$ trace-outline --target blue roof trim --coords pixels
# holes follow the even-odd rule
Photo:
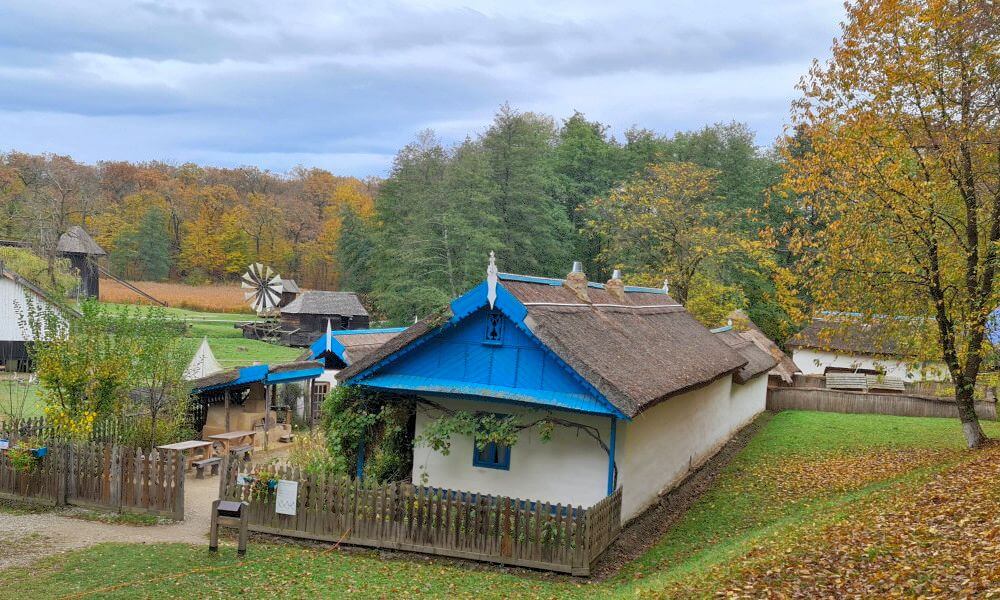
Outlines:
[[[364,334],[393,333],[398,333],[405,331],[406,327],[392,327],[390,328],[358,329],[344,330],[334,330],[332,333],[335,338],[343,335]]]
[[[266,382],[270,384],[305,380],[309,379],[313,379],[323,374],[324,368],[313,368],[277,373],[271,373],[267,375]]]
[[[392,354],[342,383],[346,385],[368,385],[368,379],[374,376],[381,368],[436,337],[474,312],[488,305],[487,294],[487,283],[484,281],[453,301],[451,305],[453,315],[448,322],[419,338]],[[624,420],[631,420],[608,400],[600,391],[565,362],[562,358],[536,337],[523,321],[528,314],[527,308],[501,284],[497,283],[497,297],[494,307],[503,313],[523,332],[533,340],[564,369],[593,394],[607,408],[601,414],[613,414]],[[510,279],[520,281],[526,276],[514,276],[522,279]]]
[[[660,288],[653,288],[634,286],[624,286],[624,290],[627,292],[636,293],[647,293],[654,294],[667,295],[666,291]]]
[[[230,387],[234,387],[258,382],[262,382],[266,380],[268,374],[269,366],[265,365],[254,365],[237,368],[238,374],[237,378],[232,381],[210,386],[199,388],[194,388],[191,393],[202,393],[208,391]]]
[[[562,286],[562,279],[534,276],[529,276],[505,273],[498,273],[498,279],[503,280],[541,284],[555,286]]]
[[[552,392],[539,390],[540,394],[532,394],[520,389],[494,385],[468,384],[461,382],[447,383],[434,379],[404,375],[375,375],[364,382],[365,387],[369,387],[386,390],[398,390],[471,399],[479,399],[535,407],[562,409],[591,414],[606,415],[617,415],[617,413],[592,397],[582,394]]]
[[[727,326],[722,326],[717,328],[711,329],[710,330],[711,333],[720,333],[730,331],[734,329],[734,325],[725,325]]]

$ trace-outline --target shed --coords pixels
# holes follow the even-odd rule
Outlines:
[[[310,338],[318,337],[326,329],[328,320],[334,330],[365,329],[369,327],[369,315],[356,294],[352,292],[307,290],[301,293],[287,305],[280,309],[281,327],[286,330],[296,330],[301,333],[308,333]]]
[[[295,300],[300,292],[300,289],[295,280],[282,278],[281,281],[282,287],[282,291],[278,306],[280,308],[286,306],[294,300]]]

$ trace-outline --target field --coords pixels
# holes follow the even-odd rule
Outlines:
[[[386,555],[365,551],[252,542],[246,560],[238,560],[231,544],[214,557],[200,547],[172,544],[127,545],[111,543],[47,558],[31,567],[7,571],[1,597],[151,597],[317,596],[400,597],[606,597],[805,596],[985,596],[989,587],[1000,587],[997,547],[1000,541],[1000,445],[976,452],[963,451],[959,426],[954,420],[795,412],[784,412],[766,420],[758,433],[721,474],[713,487],[648,551],[606,581],[579,580],[517,570],[499,569],[411,554]],[[985,424],[991,437],[1000,435],[997,422]]]
[[[164,302],[171,307],[215,312],[234,313],[251,313],[239,285],[214,284],[193,286],[179,283],[161,282],[138,282],[129,282],[139,289]],[[112,279],[100,279],[100,300],[113,303],[140,304],[151,304],[148,300]]]

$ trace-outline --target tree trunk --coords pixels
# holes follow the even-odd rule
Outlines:
[[[983,446],[988,439],[982,429],[977,415],[974,408],[974,386],[965,386],[956,384],[956,401],[959,418],[962,424],[963,433],[966,439],[968,448],[977,448]]]

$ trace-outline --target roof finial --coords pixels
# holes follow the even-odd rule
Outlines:
[[[663,284],[663,290],[665,294],[669,294],[669,282],[668,278],[665,278]]]
[[[613,280],[620,280],[621,278],[621,273],[620,269],[614,269],[611,278]]]
[[[326,341],[326,352],[332,352],[332,326],[331,319],[327,318]]]
[[[489,262],[487,270],[487,297],[491,311],[494,307],[497,295],[498,270],[496,264],[494,251],[490,251],[489,256]]]

